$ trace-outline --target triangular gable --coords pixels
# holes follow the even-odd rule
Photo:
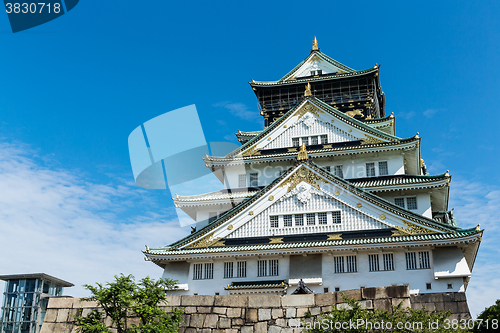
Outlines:
[[[400,139],[379,130],[371,127],[343,113],[314,97],[310,97],[301,102],[263,131],[244,145],[237,151],[232,152],[227,156],[232,156],[236,155],[247,156],[254,155],[258,151],[264,149],[272,149],[284,147],[289,147],[293,149],[292,139],[297,137],[328,135],[328,143],[333,143],[353,141],[361,141],[361,144],[367,144],[393,142],[399,141]],[[329,148],[327,144],[325,148]]]
[[[347,213],[362,216],[364,221],[372,224],[373,228],[391,228],[395,230],[395,234],[407,235],[416,234],[443,233],[455,232],[460,229],[448,226],[397,206],[373,194],[367,192],[353,185],[346,181],[328,173],[311,163],[302,163],[278,178],[252,198],[241,203],[226,213],[212,224],[207,226],[182,240],[172,244],[170,248],[181,248],[219,246],[223,245],[223,239],[230,238],[232,234],[249,223],[253,223],[262,214],[269,213],[270,208],[278,202],[285,202],[302,192],[300,188],[304,184],[310,185],[322,195],[311,193],[312,196],[324,197],[337,204],[350,209]],[[324,232],[332,232],[332,237],[342,231],[326,230]],[[300,187],[297,193],[292,193],[296,187]]]
[[[352,73],[356,72],[354,69],[350,68],[331,58],[319,51],[314,51],[309,54],[306,58],[283,77],[278,81],[284,81],[298,79],[307,76],[311,76],[311,71],[322,70],[322,74],[335,74]]]

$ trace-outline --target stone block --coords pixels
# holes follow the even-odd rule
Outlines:
[[[203,327],[208,328],[217,328],[217,323],[218,325],[219,318],[217,314],[208,314],[205,319],[203,326]]]
[[[48,306],[46,307],[54,309],[67,308],[72,308],[73,306],[74,298],[70,297],[53,297],[49,298]]]
[[[454,293],[454,295],[455,301],[460,302],[466,302],[467,300],[465,292],[458,292]]]
[[[214,329],[213,328],[212,333],[225,333],[225,329]]]
[[[275,325],[271,326],[270,326],[268,330],[268,333],[280,333],[282,332],[282,328],[278,326],[273,326]]]
[[[214,304],[214,295],[181,295],[181,306],[213,306]]]
[[[452,315],[458,313],[458,306],[457,302],[445,302],[444,304],[445,308],[445,312],[446,311],[450,310]]]
[[[216,295],[215,298],[215,306],[228,307],[247,307],[248,305],[248,297],[250,296],[229,295]]]
[[[286,318],[293,318],[297,317],[297,309],[295,308],[288,308],[284,311],[286,311]]]
[[[227,310],[227,308],[223,307],[214,307],[212,310],[212,312],[217,314],[224,315],[226,314]]]
[[[185,327],[179,327],[178,332],[176,333],[185,333],[186,329]]]
[[[55,323],[49,323],[44,321],[40,331],[40,333],[50,333],[54,332]]]
[[[196,309],[197,313],[212,313],[212,308],[210,307],[197,307]]]
[[[70,333],[73,327],[73,325],[68,323],[55,323],[54,328],[54,333]]]
[[[195,328],[186,328],[185,333],[197,333],[198,330]]]
[[[375,309],[382,310],[390,310],[392,304],[391,299],[377,299],[373,300],[373,306]]]
[[[444,311],[444,302],[437,302],[439,303],[435,303],[435,309],[438,311]],[[413,310],[413,306],[412,304],[412,308]]]
[[[256,309],[247,309],[246,312],[246,322],[250,322],[250,323],[259,321],[257,316],[258,310]]]
[[[267,322],[259,322],[254,325],[254,333],[267,333]]]
[[[371,288],[362,288],[360,289],[361,293],[361,298],[364,299],[379,299],[388,298],[385,288],[381,287],[375,287]]]
[[[58,310],[56,309],[47,309],[44,320],[44,322],[51,323],[56,322],[57,318]]]
[[[241,333],[253,333],[254,331],[254,327],[252,326],[243,326],[241,329]]]
[[[219,320],[219,328],[231,328],[231,320],[230,318],[222,317]]]
[[[202,328],[206,315],[207,314],[192,314],[191,317],[190,322],[190,326],[193,327],[198,328]]]
[[[308,312],[308,308],[298,308],[296,312],[296,316],[297,318],[301,318],[305,317],[306,313]]]
[[[300,319],[296,318],[292,318],[294,319],[289,319],[288,322],[288,327],[293,328],[301,327],[299,326],[302,324]]]
[[[241,318],[233,318],[232,321],[232,327],[237,326],[242,326],[244,324],[244,320]]]
[[[334,293],[330,292],[326,293],[319,293],[314,295],[315,297],[315,305],[318,306],[322,306],[331,305],[336,303],[335,296],[336,296]]]
[[[281,333],[293,333],[293,329],[291,328],[282,328],[282,329]]]
[[[407,285],[403,285],[401,286],[389,286],[385,288],[385,292],[388,298],[402,298],[409,297],[409,286]]]
[[[251,308],[277,308],[281,306],[281,304],[280,300],[281,296],[275,295],[250,295],[252,296],[248,296],[248,307]]]
[[[166,298],[166,305],[171,306],[177,307],[181,305],[181,295],[168,295]]]
[[[226,328],[225,333],[238,333],[238,330],[236,329],[227,329]]]
[[[204,328],[198,331],[200,333],[212,333],[212,329],[210,328]]]
[[[271,309],[258,309],[258,320],[261,321],[266,321],[271,319]]]
[[[343,302],[343,298],[345,297],[353,299],[358,301],[361,300],[361,290],[359,289],[355,289],[353,290],[347,290],[339,292],[335,292],[336,296],[336,302],[338,303]]]
[[[321,307],[321,312],[324,313],[332,311],[332,305],[328,306],[325,306]]]
[[[314,308],[310,308],[309,310],[312,316],[316,316],[320,314],[321,312],[321,311],[320,307],[312,307]]]
[[[98,306],[97,302],[95,301],[86,301],[82,300],[79,298],[74,298],[73,301],[73,308],[97,308]]]
[[[71,309],[69,309],[68,316],[68,317],[67,321],[70,322],[74,322],[76,321],[75,316],[77,316],[79,310],[75,308]]]
[[[314,306],[315,304],[315,298],[314,294],[305,294],[303,295],[287,295],[282,297],[281,302],[282,306],[285,307],[305,307]]]
[[[279,309],[272,309],[272,314],[271,312],[272,319],[282,318],[283,316],[283,310],[278,308]]]
[[[195,307],[185,307],[184,310],[186,314],[190,314],[197,313],[197,308]]]
[[[423,305],[426,303],[411,303],[411,306],[412,310],[419,310],[426,307]],[[444,303],[437,303],[439,304],[443,304],[443,311],[444,309]]]
[[[56,322],[58,322],[62,323],[63,322],[67,322],[69,311],[71,309],[59,309],[57,315]]]
[[[227,312],[226,312],[228,317],[233,318],[241,317],[241,308],[227,308]]]
[[[398,306],[401,302],[401,307],[404,308],[411,308],[410,298],[392,298],[391,301],[393,306]]]
[[[192,316],[185,314],[181,316],[181,319],[183,323],[182,322],[181,326],[186,327],[190,326],[190,317]]]
[[[303,332],[302,328],[294,328],[293,331],[293,333],[303,333]]]
[[[457,309],[458,313],[465,313],[469,314],[470,313],[467,302],[463,301],[459,301],[461,302],[457,302]]]
[[[424,308],[428,311],[432,311],[436,309],[435,303],[422,303],[423,308]]]
[[[84,317],[86,317],[89,313],[93,311],[95,309],[90,308],[86,308],[84,309],[83,310],[81,316]]]
[[[352,305],[351,307],[348,303],[338,303],[340,304],[336,304],[336,308],[339,310],[348,309],[346,310],[350,310],[352,309]]]
[[[140,318],[136,317],[132,317],[134,318],[128,318],[127,321],[129,327],[133,325],[137,326],[141,324],[141,322]]]

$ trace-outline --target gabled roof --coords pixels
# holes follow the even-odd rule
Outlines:
[[[335,118],[345,123],[353,128],[358,129],[368,134],[372,139],[367,138],[365,143],[366,147],[377,144],[387,144],[404,142],[415,139],[415,137],[404,139],[394,136],[372,127],[365,123],[347,115],[317,98],[310,96],[304,99],[265,129],[260,132],[240,147],[224,157],[227,158],[234,157],[240,154],[244,155],[249,150],[255,149],[254,145],[256,145],[260,141],[282,126],[283,122],[300,112],[304,112],[301,110],[309,104],[321,111],[329,114]],[[207,156],[206,160],[210,160],[211,158]]]
[[[196,242],[200,244],[206,244],[206,247],[213,246],[217,246],[215,241],[211,242],[210,239],[211,235],[227,222],[241,213],[250,206],[267,193],[277,187],[285,186],[294,174],[305,168],[309,172],[313,172],[320,181],[333,184],[355,196],[364,200],[390,213],[398,216],[403,222],[406,220],[417,228],[421,228],[430,232],[445,233],[458,233],[465,232],[464,230],[442,223],[436,221],[400,207],[376,195],[366,191],[352,184],[325,171],[309,161],[305,162],[303,161],[287,172],[279,177],[252,197],[243,201],[222,215],[218,219],[184,238],[166,247],[158,249],[151,249],[150,251],[159,251],[167,254],[173,251],[181,249]]]

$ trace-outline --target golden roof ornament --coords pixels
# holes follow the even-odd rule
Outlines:
[[[308,158],[306,147],[304,142],[303,141],[301,148],[300,146],[300,150],[298,154],[297,160],[307,160]]]
[[[314,38],[312,46],[312,50],[310,51],[319,51],[319,49],[317,39],[315,35]]]
[[[309,81],[305,87],[304,96],[312,96],[311,87],[310,83],[309,84]]]

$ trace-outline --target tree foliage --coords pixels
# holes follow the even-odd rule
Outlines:
[[[125,276],[122,274],[115,277],[115,281],[104,285],[99,283],[95,286],[84,285],[93,295],[82,300],[95,301],[101,309],[94,310],[85,317],[76,317],[76,324],[80,333],[96,333],[111,332],[110,327],[104,323],[107,316],[111,319],[111,326],[115,328],[117,333],[163,333],[177,332],[183,312],[181,309],[174,309],[168,312],[159,306],[166,305],[166,298],[168,291],[174,289],[177,281],[166,279],[160,279],[156,281],[147,277],[136,283],[132,275]]]
[[[473,332],[481,333],[498,332],[500,331],[500,300],[497,300],[495,304],[487,308],[478,316],[477,320],[477,324]]]
[[[350,332],[354,333],[363,332],[387,332],[391,331],[396,332],[428,333],[455,332],[469,332],[468,327],[462,328],[458,325],[453,326],[451,321],[447,319],[450,315],[450,312],[440,312],[436,311],[428,312],[424,309],[418,310],[413,310],[409,308],[403,308],[401,303],[397,306],[391,306],[391,310],[369,310],[364,308],[355,300],[344,297],[344,301],[348,304],[344,308],[340,309],[333,307],[332,311],[321,314],[321,316],[316,322],[308,323],[304,322],[305,332],[312,333],[341,332]]]

